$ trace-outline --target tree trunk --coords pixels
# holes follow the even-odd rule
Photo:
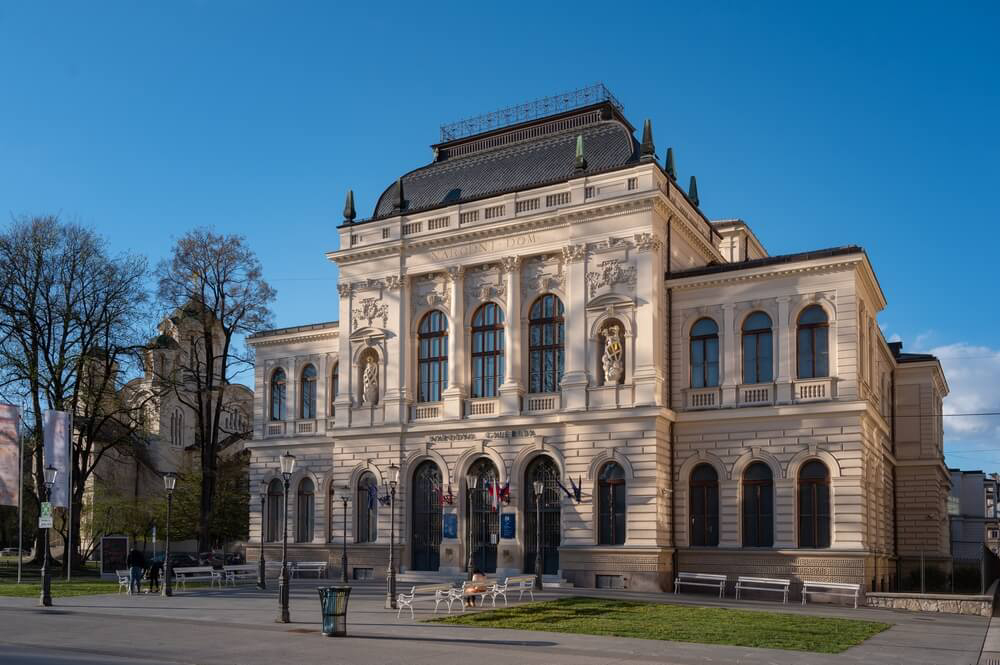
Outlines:
[[[211,526],[213,522],[215,505],[214,499],[217,481],[216,477],[217,465],[216,455],[203,455],[201,462],[202,467],[201,490],[198,532],[198,542],[199,552],[211,552],[212,540]]]

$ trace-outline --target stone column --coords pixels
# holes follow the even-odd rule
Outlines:
[[[586,246],[581,244],[563,247],[563,266],[566,273],[566,293],[568,301],[565,307],[565,323],[566,327],[565,340],[564,374],[561,383],[563,398],[563,408],[570,411],[587,409],[587,390],[590,380],[588,366],[588,350],[592,345],[588,335],[586,315],[586,281],[585,266]]]
[[[778,361],[776,381],[776,403],[790,403],[792,399],[792,366],[790,338],[791,331],[788,320],[789,316],[789,305],[790,299],[787,295],[777,298],[778,306],[778,320],[774,322],[777,344],[777,357]]]
[[[408,420],[408,403],[406,385],[408,354],[410,339],[409,322],[410,316],[409,287],[405,276],[391,276],[386,279],[386,289],[390,295],[390,313],[395,307],[394,318],[397,324],[397,334],[387,339],[388,357],[385,402],[385,424],[401,424]]]
[[[335,429],[349,428],[351,424],[351,415],[352,397],[354,390],[353,384],[355,373],[350,352],[350,336],[352,324],[350,306],[352,294],[352,288],[350,284],[338,283],[339,301],[339,385],[335,402],[336,416]]]
[[[505,303],[506,309],[504,363],[505,380],[498,390],[500,397],[500,415],[518,415],[520,411],[520,398],[524,391],[521,375],[521,315],[520,274],[520,257],[508,256],[501,259],[501,271],[503,275],[506,294]]]
[[[739,341],[740,335],[735,326],[735,313],[733,304],[727,303],[723,304],[724,322],[722,339],[723,347],[722,405],[733,406],[737,403],[737,386],[740,380],[739,355],[737,345]]]
[[[637,262],[636,304],[636,327],[634,343],[635,359],[633,381],[635,389],[635,406],[657,405],[662,402],[663,373],[658,369],[657,359],[663,348],[660,322],[661,288],[663,278],[659,253],[662,243],[658,237],[650,233],[635,235]]]
[[[463,417],[463,401],[466,395],[464,379],[466,365],[464,340],[465,332],[464,309],[464,266],[453,266],[448,269],[448,287],[450,291],[450,314],[451,322],[448,337],[448,387],[443,393],[443,414],[445,418],[456,419]]]

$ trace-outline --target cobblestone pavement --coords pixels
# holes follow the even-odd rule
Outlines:
[[[183,592],[172,597],[115,595],[56,598],[53,608],[38,608],[34,599],[0,598],[0,663],[14,665],[126,665],[145,664],[250,665],[282,663],[337,665],[442,665],[475,662],[552,665],[645,664],[687,665],[713,663],[737,663],[747,665],[894,663],[913,665],[976,665],[990,623],[984,618],[824,606],[741,601],[738,606],[745,609],[784,611],[892,622],[893,628],[840,655],[525,631],[503,630],[420,623],[433,614],[433,603],[417,609],[417,622],[383,609],[384,589],[374,584],[356,584],[350,600],[348,638],[324,638],[320,633],[317,582],[296,580],[291,593],[291,624],[274,623],[277,608],[275,588],[263,592],[251,587]],[[539,599],[571,594],[734,607],[735,600],[717,601],[706,596],[601,592],[593,590],[560,590],[537,595]]]

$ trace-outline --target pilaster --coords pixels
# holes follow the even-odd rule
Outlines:
[[[351,427],[351,413],[353,389],[352,383],[355,379],[355,373],[350,352],[350,340],[352,321],[350,308],[352,291],[351,284],[341,283],[338,285],[339,301],[339,333],[338,337],[339,355],[338,389],[335,404],[337,416],[335,422],[335,429],[345,429]]]
[[[569,343],[565,346],[564,371],[561,383],[563,395],[563,407],[565,411],[587,410],[587,391],[590,381],[587,365],[587,351],[591,346],[586,325],[586,288],[585,265],[586,245],[569,245],[562,249],[566,272],[566,291],[568,302],[565,308],[566,339]]]
[[[501,270],[504,275],[506,295],[506,321],[505,330],[506,340],[504,358],[505,381],[499,388],[501,415],[518,415],[520,411],[520,398],[524,391],[521,375],[520,261],[520,257],[508,256],[501,259]]]
[[[722,404],[729,405],[735,405],[737,401],[737,388],[740,378],[740,369],[738,365],[738,356],[736,345],[739,334],[735,326],[735,309],[733,303],[722,304],[724,316],[723,353],[724,361],[723,365],[722,398]]]
[[[464,383],[462,379],[465,367],[464,322],[464,266],[452,266],[447,271],[449,284],[451,309],[450,310],[451,325],[448,337],[448,388],[442,393],[444,417],[448,419],[458,419],[463,417],[463,400],[466,394]]]
[[[409,286],[405,276],[387,278],[387,289],[390,300],[390,307],[396,307],[396,319],[398,323],[398,334],[387,339],[388,356],[386,372],[385,417],[385,424],[401,424],[406,422],[408,405],[406,386],[406,371],[410,338],[409,327],[410,312],[409,303]]]
[[[635,406],[659,405],[662,401],[662,376],[657,367],[657,354],[662,348],[660,330],[657,313],[660,306],[662,275],[659,258],[660,239],[651,234],[636,235],[637,266],[636,303],[635,366],[633,378],[635,389]]]
[[[791,366],[792,362],[790,351],[790,334],[788,322],[790,297],[786,296],[777,297],[778,307],[778,321],[774,322],[776,330],[778,364],[776,383],[776,403],[790,403],[792,399],[792,386],[791,381],[792,371]]]

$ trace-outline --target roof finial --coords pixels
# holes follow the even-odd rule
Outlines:
[[[669,177],[675,180],[677,180],[672,147],[668,147],[665,163],[665,171]]]
[[[655,148],[653,138],[651,123],[651,119],[646,119],[643,128],[641,148],[640,153],[642,161],[650,161],[655,159]]]
[[[700,203],[698,194],[696,177],[693,174],[690,179],[689,191],[688,192],[688,197],[692,204],[696,207],[700,207]]]
[[[397,199],[393,207],[397,210],[404,210],[406,206],[406,202],[404,194],[403,179],[399,177],[397,184]]]
[[[575,170],[580,171],[586,170],[587,166],[587,162],[584,156],[583,136],[578,134],[576,143]]]
[[[344,221],[351,225],[356,217],[356,211],[354,201],[353,190],[349,189],[346,198],[343,215],[344,215]]]

